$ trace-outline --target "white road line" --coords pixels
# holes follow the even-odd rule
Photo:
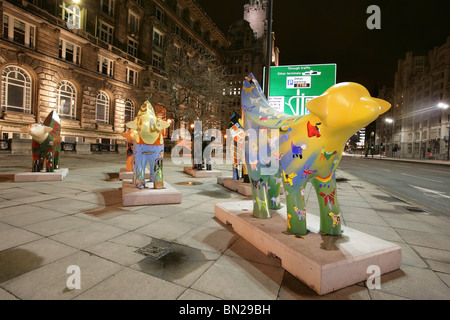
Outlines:
[[[429,169],[420,169],[423,170],[427,171],[436,172],[442,174],[450,174],[450,172],[441,171]]]
[[[420,187],[412,185],[409,185],[412,187],[416,189],[425,193],[428,193],[435,194],[441,197],[448,198],[450,199],[450,196],[448,196],[443,192],[433,190]]]
[[[435,180],[421,177],[413,175],[406,174],[404,173],[400,173],[403,175],[412,177],[421,179],[430,181],[434,182],[443,183],[442,181]]]

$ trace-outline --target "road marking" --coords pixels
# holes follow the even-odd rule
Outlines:
[[[442,181],[435,180],[421,177],[413,175],[406,174],[404,173],[400,173],[403,175],[412,177],[421,179],[430,181],[434,182],[443,183]]]
[[[429,169],[423,169],[421,170],[436,172],[442,174],[442,173],[446,174],[450,174],[450,172],[441,171]]]
[[[441,197],[448,198],[450,199],[450,196],[448,196],[442,192],[428,189],[412,185],[409,185],[412,187],[416,189],[425,193],[430,193],[435,194]]]

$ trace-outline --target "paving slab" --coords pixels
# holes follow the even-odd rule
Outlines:
[[[366,280],[368,267],[374,265],[378,266],[381,274],[387,273],[398,269],[401,265],[401,248],[397,245],[346,227],[343,234],[339,237],[322,236],[318,233],[320,223],[319,218],[309,214],[307,219],[309,234],[299,237],[287,235],[282,232],[286,229],[286,219],[282,218],[286,208],[280,210],[269,220],[253,218],[251,213],[253,205],[252,201],[245,201],[241,202],[217,204],[215,208],[215,216],[224,223],[230,223],[235,231],[267,255],[273,254],[281,259],[282,267],[304,282],[320,295],[326,294],[362,281]],[[322,248],[325,242],[333,243],[331,248]]]

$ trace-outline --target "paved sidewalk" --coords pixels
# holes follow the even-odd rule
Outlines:
[[[384,193],[375,186],[339,169],[338,198],[342,211],[343,231],[347,226],[395,243],[401,246],[403,263],[401,269],[382,276],[380,290],[369,290],[363,282],[323,296],[317,294],[282,268],[277,258],[265,256],[237,234],[214,218],[214,204],[248,199],[217,184],[216,178],[195,179],[183,173],[183,167],[173,165],[169,159],[164,162],[165,180],[182,192],[183,199],[180,205],[123,207],[121,201],[121,183],[118,179],[119,170],[126,165],[123,155],[62,156],[62,167],[70,168],[69,174],[63,182],[13,183],[13,174],[28,170],[31,165],[31,156],[1,155],[0,157],[0,299],[142,299],[193,300],[198,299],[253,300],[350,299],[354,300],[409,299],[450,299],[450,218],[411,211],[411,205]],[[135,251],[148,244],[168,248],[173,251],[156,262]],[[80,266],[82,288],[69,290],[66,285],[69,274],[66,269],[72,265]],[[309,187],[306,192],[308,214],[318,214],[317,198]],[[231,167],[227,165],[214,165],[226,176],[231,176]]]

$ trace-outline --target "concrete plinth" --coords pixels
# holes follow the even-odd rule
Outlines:
[[[157,205],[164,204],[179,204],[182,200],[182,196],[181,192],[176,189],[166,182],[164,182],[164,189],[153,189],[153,182],[146,182],[146,188],[138,189],[135,185],[131,180],[122,180],[122,202],[123,206]]]
[[[304,236],[285,235],[286,225],[286,208],[274,211],[272,219],[258,219],[252,217],[253,201],[242,201],[239,202],[215,204],[215,215],[221,222],[231,224],[235,232],[241,236],[267,255],[272,254],[280,258],[283,268],[303,282],[320,295],[326,294],[362,281],[366,281],[373,271],[367,270],[369,266],[379,266],[381,275],[399,269],[401,265],[401,247],[392,243],[358,231],[348,227],[343,228],[343,234],[339,237],[318,234],[320,222],[319,217],[311,214],[307,215],[308,234]]]
[[[14,181],[17,182],[34,182],[57,181],[61,181],[67,176],[69,172],[69,168],[64,168],[60,169],[57,169],[53,172],[29,172],[19,173],[14,175]]]
[[[201,170],[197,170],[190,167],[184,167],[184,172],[196,178],[204,178],[217,177],[222,175],[222,173],[221,171],[213,170],[205,170],[207,169]]]
[[[243,180],[235,180],[234,181],[232,177],[217,177],[217,183],[223,186],[228,189],[229,189],[245,196],[251,196],[252,192],[250,183],[244,183]]]
[[[133,171],[127,171],[126,168],[121,168],[119,174],[119,180],[133,179]],[[145,173],[145,178],[149,179],[150,177],[150,172],[148,168],[146,168]]]

